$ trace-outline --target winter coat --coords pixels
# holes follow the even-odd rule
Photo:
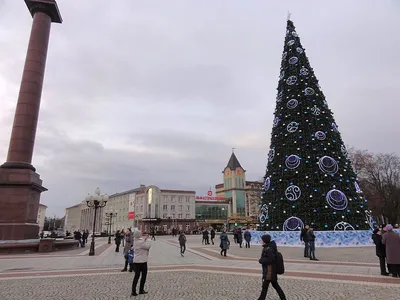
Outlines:
[[[220,239],[220,247],[222,250],[226,250],[229,249],[230,241],[229,241],[227,233],[223,232],[222,234],[221,232]]]
[[[203,232],[203,238],[206,239],[208,238],[209,234],[210,233],[206,230],[204,231]]]
[[[238,243],[242,243],[243,239],[243,235],[241,230],[240,229],[237,233],[237,241]]]
[[[379,257],[386,257],[386,248],[384,244],[382,242],[382,236],[377,234],[372,234],[372,239],[374,243],[376,246],[376,255]]]
[[[247,229],[244,234],[244,239],[247,240],[245,241],[249,243],[251,240],[251,234]]]
[[[146,238],[142,237],[142,235],[140,231],[136,231],[135,234],[134,247],[133,245],[134,250],[134,254],[133,263],[145,263],[148,261],[149,251],[151,247],[151,244]]]
[[[400,235],[392,231],[388,231],[388,232],[384,234],[382,238],[382,242],[386,247],[386,256],[387,264],[391,264],[400,265]]]
[[[309,229],[307,232],[306,237],[307,235],[308,242],[315,241],[315,237],[316,238],[314,233],[313,230]]]
[[[119,232],[115,234],[115,236],[114,240],[116,245],[120,245],[121,243],[122,238],[123,238],[121,234]]]
[[[212,229],[210,232],[211,239],[214,239],[215,237],[215,231]]]
[[[187,240],[185,235],[184,234],[180,234],[178,240],[179,240],[179,244],[181,245],[185,245],[186,244],[186,240]]]
[[[262,253],[261,254],[261,258],[259,259],[259,263],[262,264],[263,280],[272,281],[277,281],[278,278],[276,268],[276,259],[277,247],[275,242],[273,241],[263,245]]]
[[[133,234],[132,233],[128,233],[130,234],[125,235],[125,245],[123,250],[123,254],[124,252],[125,254],[129,253],[130,249],[134,243],[133,236]]]
[[[303,228],[301,231],[300,238],[300,240],[306,242],[304,243],[308,242],[308,240],[307,229]]]

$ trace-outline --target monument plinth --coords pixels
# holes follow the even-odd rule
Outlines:
[[[61,23],[62,19],[55,0],[24,0],[33,18],[31,33],[24,67],[8,152],[7,161],[0,168],[0,240],[15,240],[34,239],[38,238],[39,227],[37,223],[37,216],[41,192],[48,190],[42,186],[42,181],[32,165],[32,159],[39,113],[50,32],[52,22]]]

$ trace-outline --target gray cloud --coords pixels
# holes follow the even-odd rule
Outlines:
[[[274,3],[259,0],[251,3],[240,1],[119,1],[115,6],[104,0],[70,1],[58,0],[64,20],[63,25],[53,25],[52,30],[34,161],[48,191],[41,197],[51,213],[63,214],[63,208],[80,201],[98,185],[108,194],[132,188],[141,183],[158,185],[163,188],[185,188],[204,193],[208,187],[222,181],[221,172],[229,158],[232,146],[237,148],[237,154],[251,181],[264,174],[265,157],[269,144],[285,27],[286,12],[290,9],[299,34],[346,143],[378,152],[399,152],[399,129],[392,121],[397,119],[400,74],[396,71],[400,65],[397,54],[400,43],[398,14],[400,7],[396,2],[375,3],[362,1],[323,3],[309,0],[306,5],[297,1],[282,1]],[[0,113],[0,157],[5,158],[29,34],[31,19],[23,1],[0,0],[0,95],[2,106]]]

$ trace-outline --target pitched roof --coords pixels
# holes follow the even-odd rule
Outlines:
[[[232,151],[232,154],[226,167],[227,168],[231,169],[232,170],[236,170],[236,168],[240,168],[239,167],[243,169],[235,154]]]

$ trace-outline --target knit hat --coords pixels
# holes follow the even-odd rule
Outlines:
[[[264,235],[261,237],[262,240],[265,244],[270,242],[271,240],[271,236],[268,234]]]
[[[141,238],[142,236],[142,232],[140,230],[136,230],[135,232],[134,230],[134,238],[137,239]]]
[[[392,231],[393,230],[393,226],[391,224],[387,224],[386,227],[386,228],[388,231]]]

